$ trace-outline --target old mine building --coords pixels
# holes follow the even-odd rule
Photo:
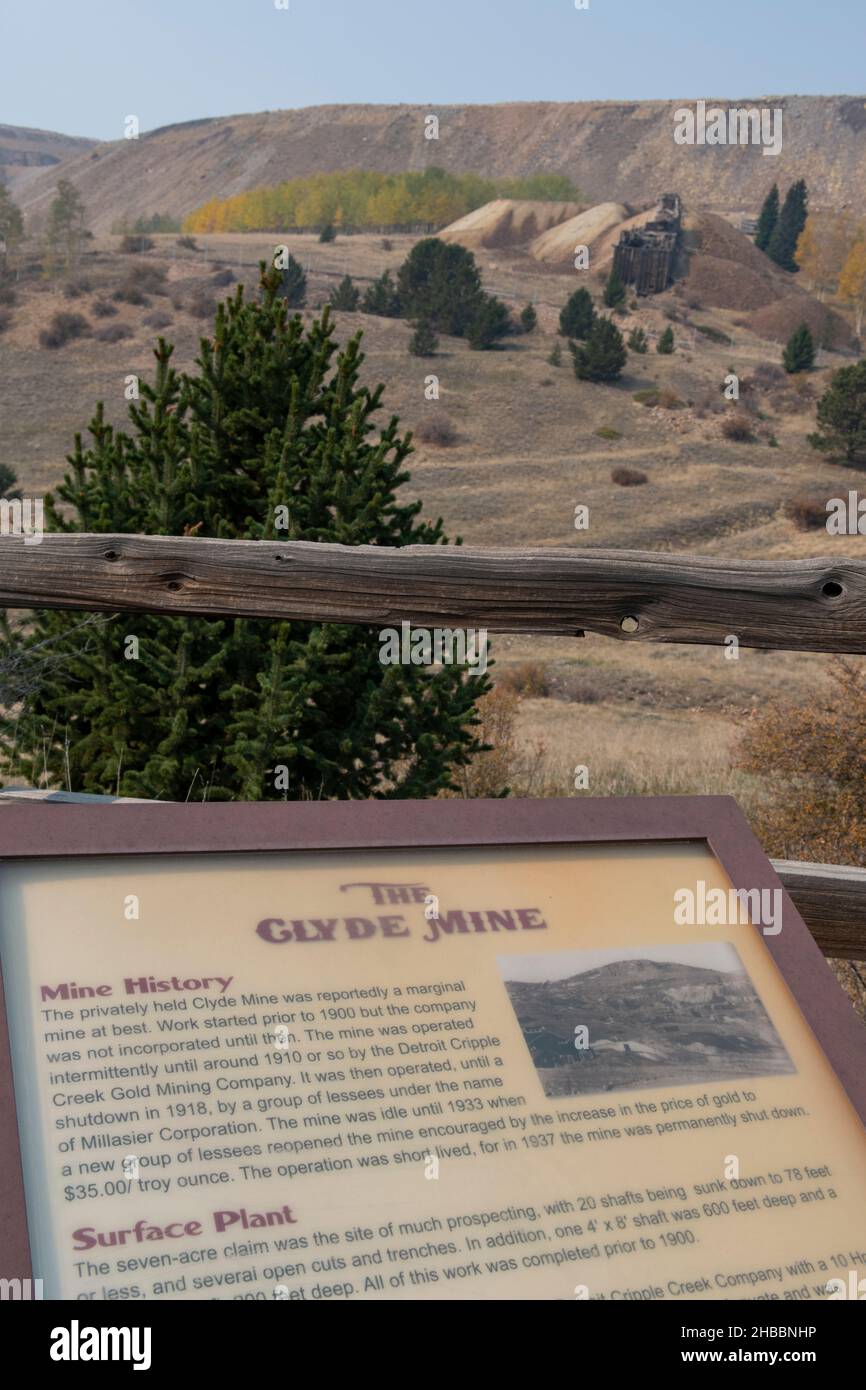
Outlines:
[[[634,286],[639,296],[659,293],[667,288],[673,276],[673,264],[680,236],[681,208],[679,194],[669,193],[663,195],[652,219],[641,228],[624,231],[614,251],[614,266],[625,284]]]

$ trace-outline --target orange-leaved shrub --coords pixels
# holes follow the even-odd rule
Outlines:
[[[765,850],[771,857],[858,866],[866,866],[866,665],[837,658],[831,668],[833,687],[818,705],[772,706],[752,715],[739,748],[739,767],[762,778],[767,794],[749,818]],[[866,969],[862,962],[832,959],[828,962],[855,1009],[866,1020]]]
[[[739,767],[764,778],[769,794],[755,815],[755,829],[767,853],[774,857],[866,866],[866,665],[839,658],[830,667],[834,685],[819,704],[768,707],[753,715],[746,726],[738,757]]]

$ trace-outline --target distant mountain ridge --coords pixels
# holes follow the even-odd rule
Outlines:
[[[54,132],[0,124],[0,182],[15,186],[20,196],[20,188],[36,172],[47,167],[53,169],[75,156],[91,150],[98,142],[84,138],[72,137]]]
[[[712,105],[780,108],[783,113],[783,143],[779,157],[766,157],[759,146],[687,146],[674,143],[675,112],[694,100],[623,102],[528,102],[491,105],[334,105],[196,120],[162,127],[131,140],[86,145],[64,161],[64,173],[75,180],[86,202],[93,231],[108,231],[114,222],[163,211],[181,217],[206,201],[315,172],[357,168],[396,173],[439,165],[451,171],[503,177],[553,171],[573,178],[588,204],[614,200],[637,207],[649,203],[665,190],[677,190],[692,208],[756,211],[774,180],[783,187],[804,176],[815,207],[866,209],[866,96],[771,96],[735,100],[712,98]],[[37,219],[45,213],[57,180],[53,170],[41,170],[20,185],[24,210]],[[425,139],[426,117],[439,117],[439,140]]]

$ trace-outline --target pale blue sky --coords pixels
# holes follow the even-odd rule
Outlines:
[[[138,115],[142,130],[198,117],[329,103],[485,103],[510,100],[563,100],[728,97],[815,93],[860,95],[865,87],[863,57],[866,48],[866,0],[726,0],[718,5],[685,0],[591,0],[588,11],[576,11],[573,0],[290,0],[287,12],[269,0],[0,0],[3,76],[0,86],[0,122],[103,138],[120,138],[126,114]]]

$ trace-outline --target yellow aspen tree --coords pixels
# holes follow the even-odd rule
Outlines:
[[[839,294],[844,300],[852,305],[855,313],[855,325],[858,338],[861,334],[864,312],[866,308],[866,237],[861,236],[851,247],[841,272],[839,280]]]
[[[821,300],[837,293],[839,276],[855,234],[848,214],[843,213],[834,217],[824,214],[810,214],[798,241],[795,256],[796,262],[812,289]]]

